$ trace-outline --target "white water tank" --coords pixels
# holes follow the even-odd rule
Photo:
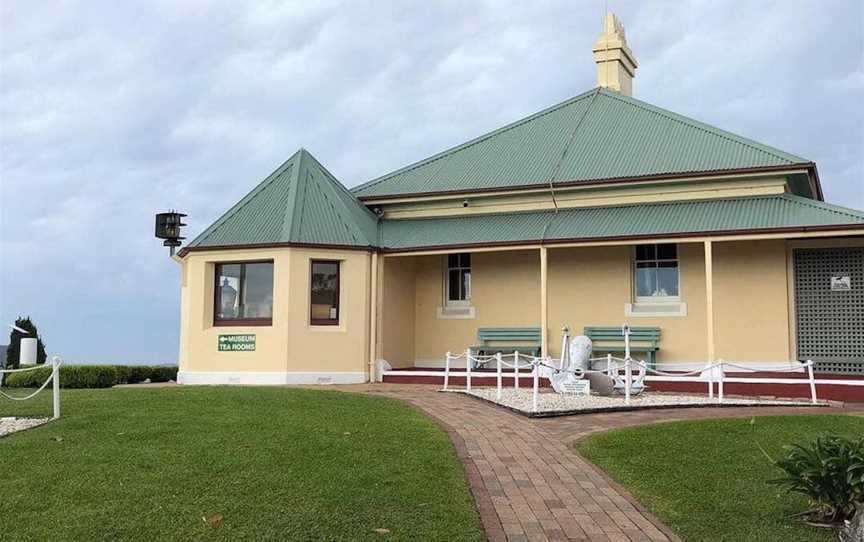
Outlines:
[[[21,365],[35,365],[37,360],[37,338],[21,338],[20,343],[19,361]]]

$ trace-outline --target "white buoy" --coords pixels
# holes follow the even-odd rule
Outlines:
[[[37,361],[37,338],[20,338],[20,344],[19,361],[21,365],[35,365]]]

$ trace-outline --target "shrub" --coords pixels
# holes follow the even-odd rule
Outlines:
[[[115,372],[115,384],[123,384],[132,383],[130,382],[132,371],[132,366],[116,365],[112,365]]]
[[[174,366],[135,366],[113,365],[64,365],[60,372],[60,388],[105,388],[120,384],[142,382],[148,378],[153,382],[165,382],[176,379],[178,368]],[[51,373],[51,366],[45,366],[31,371],[8,374],[4,382],[5,386],[17,388],[33,388],[41,386]]]
[[[131,384],[144,382],[149,376],[149,372],[150,370],[149,366],[138,365],[136,366],[128,366],[129,369],[128,382],[126,382]]]
[[[151,382],[167,382],[172,380],[176,381],[178,369],[176,366],[151,366],[149,376]]]
[[[840,522],[854,515],[856,504],[864,503],[864,437],[854,440],[832,435],[819,437],[812,443],[806,446],[796,445],[785,447],[786,457],[774,463],[784,472],[784,477],[771,481],[791,491],[803,494],[809,499],[811,508],[808,512],[811,518],[817,521]]]

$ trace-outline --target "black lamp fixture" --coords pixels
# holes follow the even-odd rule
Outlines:
[[[163,213],[157,213],[155,219],[155,237],[164,240],[163,245],[170,248],[170,255],[174,256],[175,248],[181,246],[182,242],[185,238],[181,236],[181,227],[187,226],[181,220],[188,215],[173,210]]]

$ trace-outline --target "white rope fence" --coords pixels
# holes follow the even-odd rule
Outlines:
[[[48,377],[42,385],[33,392],[26,396],[20,397],[13,396],[6,393],[0,388],[0,396],[13,401],[25,401],[33,398],[45,389],[49,383],[53,383],[53,419],[59,418],[60,414],[60,368],[63,362],[61,356],[52,356],[51,363],[52,369]],[[20,373],[42,369],[45,365],[34,365],[36,366],[16,369],[4,369],[0,370],[0,374]]]
[[[553,358],[530,356],[516,352],[509,354],[498,353],[491,356],[473,355],[469,349],[457,355],[447,352],[445,360],[444,383],[443,390],[449,390],[452,362],[465,358],[466,370],[455,372],[453,376],[464,376],[466,382],[465,391],[470,392],[472,388],[473,365],[484,365],[494,359],[496,366],[497,399],[501,399],[503,387],[504,367],[513,371],[507,375],[514,378],[513,389],[519,390],[520,369],[531,368],[533,390],[532,407],[534,412],[538,410],[540,367],[556,373],[571,374],[580,379],[591,373],[620,378],[623,369],[623,391],[625,405],[630,405],[634,384],[650,376],[654,380],[669,382],[692,382],[705,380],[709,398],[714,398],[714,390],[716,385],[718,405],[724,402],[725,383],[804,384],[809,384],[811,404],[818,404],[815,379],[813,369],[813,361],[809,360],[800,365],[780,368],[770,367],[745,366],[721,360],[715,363],[710,363],[697,370],[682,372],[660,371],[649,366],[643,361],[629,357],[619,358],[611,356],[590,358],[590,362],[607,361],[607,370],[575,369],[565,369],[560,362],[556,368]],[[730,368],[745,372],[776,373],[807,372],[807,378],[746,378],[726,377],[725,372]],[[638,368],[640,374],[634,377],[633,368]],[[505,362],[505,358],[512,358],[512,363]]]

